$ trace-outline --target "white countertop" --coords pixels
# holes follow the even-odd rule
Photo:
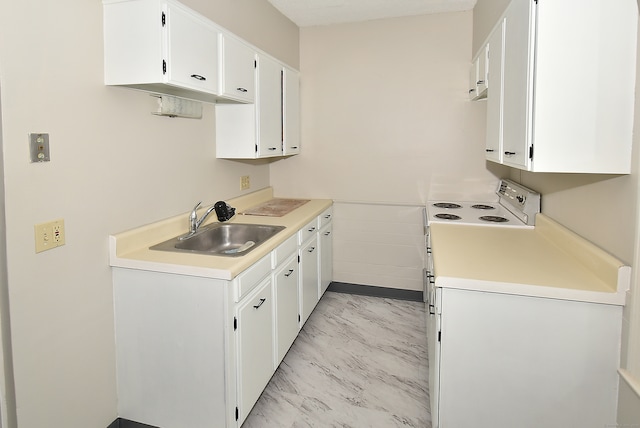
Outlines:
[[[236,257],[229,257],[176,252],[148,250],[151,246],[171,238],[188,232],[188,212],[162,221],[110,236],[110,263],[112,267],[126,268],[230,280],[259,260],[332,205],[332,200],[316,199],[308,202],[282,217],[274,217],[236,214],[228,223],[242,223],[286,226],[286,228],[244,256]],[[227,201],[238,212],[267,201],[273,198],[273,188],[268,188],[237,198]],[[213,212],[203,226],[217,222]],[[199,216],[205,211],[206,207],[199,211]]]
[[[538,213],[535,229],[474,226],[435,223],[430,226],[435,275],[435,283],[437,287],[453,288],[600,303],[624,305],[626,292],[629,288],[631,268],[604,251],[545,216]]]

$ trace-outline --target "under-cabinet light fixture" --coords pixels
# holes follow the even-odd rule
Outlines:
[[[202,103],[197,101],[166,95],[151,95],[157,98],[158,102],[158,110],[151,113],[155,115],[174,117],[192,118],[201,119],[202,117]]]

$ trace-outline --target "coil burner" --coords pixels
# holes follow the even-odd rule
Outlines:
[[[444,220],[461,220],[461,217],[457,215],[445,213],[439,213],[435,215],[436,218]]]
[[[438,208],[451,209],[458,209],[462,207],[460,204],[453,203],[447,202],[441,202],[437,203],[434,203],[433,206]]]
[[[510,221],[507,218],[499,216],[482,216],[478,218],[484,221],[496,223],[502,223]]]

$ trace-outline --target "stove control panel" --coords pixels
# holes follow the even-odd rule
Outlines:
[[[535,224],[535,216],[540,210],[540,194],[531,189],[509,180],[503,179],[500,183],[497,193],[500,199],[500,203],[505,206],[517,216],[528,224]]]

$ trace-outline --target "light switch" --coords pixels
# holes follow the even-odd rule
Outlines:
[[[49,140],[49,133],[30,133],[29,136],[30,147],[31,161],[32,163],[41,162],[46,162],[50,161]]]

